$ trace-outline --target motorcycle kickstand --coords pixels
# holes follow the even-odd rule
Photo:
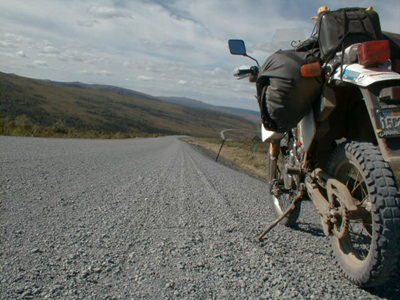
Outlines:
[[[260,242],[264,239],[265,235],[270,231],[277,225],[292,211],[296,208],[296,204],[301,200],[304,191],[303,191],[299,193],[299,194],[293,201],[289,208],[277,219],[271,224],[270,225],[257,239]]]

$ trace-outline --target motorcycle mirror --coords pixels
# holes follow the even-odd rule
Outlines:
[[[259,65],[258,61],[254,58],[248,55],[247,56],[245,44],[243,40],[232,39],[228,41],[229,47],[231,54],[236,55],[241,55],[249,58],[255,61],[256,62],[258,67],[259,67]]]
[[[243,40],[232,39],[228,41],[229,47],[231,54],[236,55],[240,55],[247,56],[245,44]]]

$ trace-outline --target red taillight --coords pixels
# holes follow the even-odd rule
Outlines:
[[[359,63],[366,66],[369,65],[380,64],[384,63],[390,59],[390,48],[389,41],[385,40],[381,40],[379,41],[372,41],[366,42],[360,45],[358,49],[359,59]]]

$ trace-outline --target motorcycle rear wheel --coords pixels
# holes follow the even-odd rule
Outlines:
[[[286,161],[285,152],[280,146],[279,152],[276,159],[272,159],[270,153],[267,158],[267,181],[268,179],[267,195],[276,217],[279,218],[290,206],[296,195],[297,190],[294,189],[289,192],[279,194],[279,186],[284,189],[288,189],[288,185],[289,175],[285,174],[284,170]],[[300,213],[301,207],[299,202],[295,209],[290,212],[280,223],[288,227],[292,227],[296,226],[297,222]],[[278,191],[272,192],[273,189],[277,189]]]
[[[332,247],[338,263],[348,279],[355,284],[364,287],[371,287],[383,285],[396,270],[396,266],[400,256],[400,201],[396,181],[389,164],[384,161],[379,149],[371,143],[350,141],[338,146],[332,155],[328,165],[328,173],[348,186],[357,208],[357,213],[349,212],[343,235],[339,237],[335,235],[331,237]]]

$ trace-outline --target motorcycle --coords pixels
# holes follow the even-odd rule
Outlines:
[[[301,66],[302,77],[322,77],[320,94],[299,122],[288,131],[271,130],[264,118],[261,127],[261,139],[270,147],[267,159],[268,198],[278,219],[258,238],[261,242],[269,230],[279,223],[291,227],[295,225],[301,210],[301,201],[312,200],[319,214],[324,234],[330,237],[332,247],[337,261],[346,278],[360,287],[372,287],[384,285],[399,268],[400,262],[400,200],[398,188],[393,170],[400,161],[400,74],[393,70],[394,61],[390,55],[390,46],[387,40],[364,38],[360,41],[355,39],[335,47],[332,53],[321,54],[318,62],[306,63]],[[241,78],[246,77],[257,84],[257,99],[260,104],[267,102],[265,88],[268,84],[263,85],[265,66],[260,67],[257,60],[247,54],[245,43],[241,40],[228,40],[231,54],[244,56],[256,61],[257,65],[247,69],[239,69],[234,75]],[[309,51],[316,48],[323,52],[321,41],[324,37],[322,28],[318,35],[311,38],[313,46],[299,47],[293,51]],[[318,17],[320,27],[331,12],[327,11]]]

